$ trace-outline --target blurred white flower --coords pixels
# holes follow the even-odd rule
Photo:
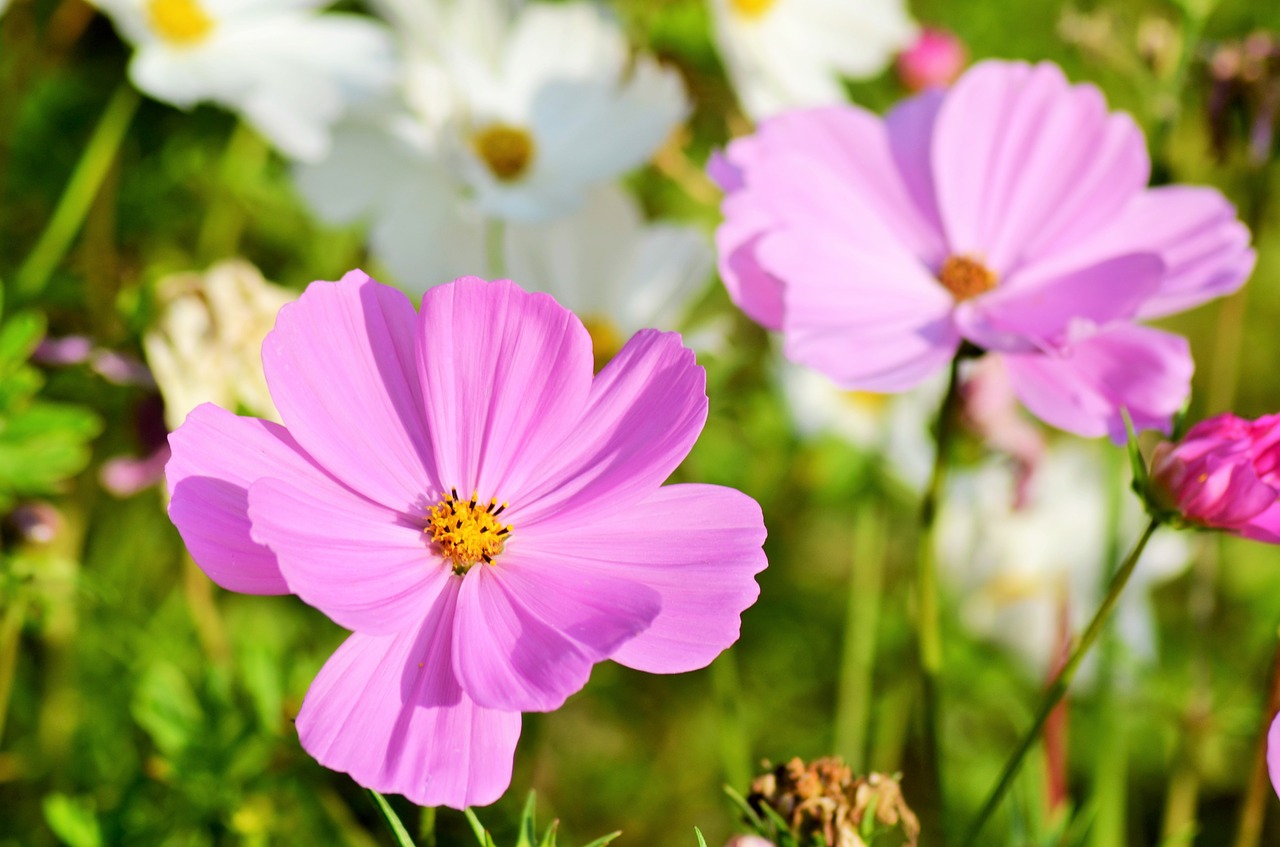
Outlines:
[[[142,339],[146,357],[164,401],[166,427],[176,429],[194,407],[209,401],[229,409],[240,408],[257,417],[279,420],[267,389],[260,356],[261,343],[274,324],[278,310],[298,294],[267,282],[256,268],[244,261],[232,260],[217,264],[204,273],[186,273],[170,276],[158,283],[158,295],[163,305],[157,321]]]
[[[551,293],[561,304],[578,314],[592,333],[598,364],[611,358],[631,335],[643,328],[674,329],[679,327],[693,300],[702,291],[714,262],[708,239],[693,227],[645,222],[636,201],[618,186],[602,185],[590,191],[580,211],[542,226],[512,225],[505,234],[506,267],[511,278],[527,288]]]
[[[316,0],[90,0],[111,17],[119,33],[136,48],[128,70],[133,83],[146,94],[184,109],[208,100],[236,111],[285,155],[302,160],[318,160],[328,154],[330,127],[344,115],[350,104],[390,88],[395,76],[392,39],[384,26],[358,15],[318,13]]]
[[[478,269],[474,263],[461,268],[457,255],[474,255],[482,241],[481,226],[490,220],[535,224],[579,210],[590,187],[612,180],[648,160],[685,115],[689,107],[678,75],[645,56],[632,56],[622,30],[595,5],[579,2],[512,7],[497,0],[470,0],[466,2],[382,0],[379,4],[404,38],[406,107],[365,114],[345,123],[336,135],[333,153],[325,162],[296,169],[298,187],[320,217],[334,224],[369,218],[372,251],[407,287],[420,289]]]
[[[874,76],[886,67],[895,53],[913,42],[918,29],[905,10],[903,0],[711,0],[718,48],[744,111],[757,121],[787,109],[844,102],[846,98],[840,79]]]
[[[1110,445],[1063,443],[1052,446],[1038,464],[1022,508],[1015,508],[1017,482],[1015,468],[1005,459],[952,475],[938,519],[938,554],[942,574],[953,585],[962,607],[962,618],[973,631],[1010,649],[1037,678],[1046,678],[1061,650],[1064,623],[1072,634],[1081,633],[1101,601],[1106,587],[1108,477],[1101,449],[1114,449]],[[1135,660],[1151,659],[1157,648],[1148,597],[1152,586],[1181,572],[1189,563],[1191,553],[1183,536],[1168,532],[1153,536],[1119,602],[1113,621],[1118,637]],[[1125,495],[1118,529],[1123,548],[1136,540],[1146,520],[1135,497]],[[1089,659],[1082,673],[1089,675]]]
[[[784,360],[778,365],[778,379],[797,431],[804,436],[833,435],[864,451],[881,455],[893,477],[913,492],[922,492],[931,472],[935,448],[930,431],[946,386],[945,378],[932,380],[913,391],[892,395],[842,390],[820,373]]]

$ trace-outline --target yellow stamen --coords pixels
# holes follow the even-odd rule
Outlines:
[[[585,315],[582,320],[591,338],[593,346],[594,367],[597,374],[621,350],[624,340],[621,330],[610,318],[598,315]]]
[[[502,552],[512,530],[511,526],[500,523],[497,518],[508,504],[499,504],[495,498],[486,503],[479,503],[474,492],[469,501],[460,499],[455,488],[431,509],[424,532],[429,533],[442,556],[450,562],[455,574],[464,574],[479,561],[491,565],[495,557]]]
[[[515,182],[526,173],[536,152],[533,137],[523,129],[505,124],[497,123],[482,129],[473,136],[472,142],[477,153],[498,180],[504,182]]]
[[[762,16],[774,6],[776,0],[729,0],[732,11],[741,16],[747,18],[758,18]]]
[[[207,14],[197,0],[149,0],[146,7],[148,17],[152,29],[163,38],[171,42],[182,45],[192,45],[206,38],[214,27],[214,21]]]
[[[957,301],[963,301],[982,294],[995,288],[999,281],[998,275],[977,259],[967,256],[950,256],[944,263],[938,274],[938,279],[945,288],[951,292]]]

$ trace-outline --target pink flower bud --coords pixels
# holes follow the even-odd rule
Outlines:
[[[956,35],[944,30],[927,27],[922,29],[915,42],[897,57],[896,68],[900,81],[909,91],[916,92],[927,88],[947,86],[959,76],[965,65],[967,57],[964,45]]]
[[[1280,415],[1269,415],[1250,422],[1230,414],[1224,414],[1197,424],[1179,444],[1165,443],[1156,448],[1152,462],[1153,493],[1159,504],[1175,510],[1187,521],[1270,543],[1280,542]]]

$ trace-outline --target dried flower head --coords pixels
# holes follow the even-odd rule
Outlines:
[[[915,847],[920,829],[918,818],[906,804],[897,777],[874,773],[857,778],[839,757],[823,757],[807,763],[796,757],[753,781],[748,801],[757,810],[767,806],[786,822],[792,835],[806,844],[818,841],[831,847],[868,847],[863,835],[880,827],[899,828],[905,844]]]

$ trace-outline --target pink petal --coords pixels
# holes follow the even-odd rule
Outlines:
[[[767,329],[781,331],[783,319],[783,284],[762,267],[756,255],[756,248],[760,239],[774,224],[774,220],[755,194],[743,194],[727,196],[722,205],[724,221],[715,233],[719,271],[732,302],[754,321]]]
[[[1011,352],[1030,352],[1063,345],[1113,321],[1132,319],[1145,300],[1159,289],[1165,265],[1156,254],[1139,253],[1115,257],[1077,270],[1045,277],[1045,266],[1033,266],[989,293],[961,303],[956,310],[956,322],[965,338],[984,349]]]
[[[461,689],[453,673],[450,658],[453,617],[457,594],[456,582],[436,598],[421,625],[387,637],[354,633],[330,658],[311,685],[296,722],[301,745],[325,767],[350,774],[357,783],[381,792],[401,794],[417,805],[458,808],[495,802],[509,786],[515,747],[520,733],[521,714],[487,709],[476,705]]]
[[[705,371],[696,364],[694,353],[682,345],[679,334],[645,330],[637,333],[594,379],[586,410],[538,475],[544,482],[519,503],[513,502],[510,519],[517,533],[545,522],[554,530],[592,521],[601,508],[618,508],[646,497],[671,474],[692,448],[706,420]]]
[[[1089,85],[1070,86],[1056,66],[988,61],[972,67],[949,92],[938,116],[932,152],[939,207],[952,253],[978,256],[1003,277],[1050,252],[1054,245],[1072,242],[1105,226],[1147,183],[1149,165],[1142,133],[1126,114],[1108,114],[1101,92]]]
[[[417,362],[443,489],[454,487],[465,496],[477,490],[485,500],[492,496],[516,502],[532,482],[530,472],[555,452],[583,411],[591,385],[593,366],[591,339],[580,321],[548,295],[527,293],[509,281],[488,282],[475,278],[462,278],[450,285],[433,287],[424,296],[421,310]]]
[[[1271,506],[1260,514],[1252,518],[1243,526],[1238,528],[1238,532],[1241,536],[1266,543],[1280,544],[1280,503],[1273,502]]]
[[[249,516],[254,540],[269,547],[276,555],[281,571],[294,593],[344,627],[372,635],[389,635],[413,626],[450,577],[452,569],[431,548],[423,530],[425,521],[421,514],[398,513],[346,489],[335,482],[314,480],[303,488],[285,481],[263,478],[249,487]]]
[[[263,363],[272,398],[291,434],[316,462],[353,489],[393,509],[404,509],[418,502],[426,492],[438,488],[423,415],[423,402],[413,363],[415,316],[411,302],[396,289],[378,284],[361,271],[351,271],[339,283],[313,282],[296,302],[281,308],[275,327],[263,343]]]
[[[661,610],[648,628],[612,652],[612,659],[647,672],[674,673],[702,668],[738,639],[741,613],[755,601],[760,591],[754,577],[768,564],[761,546],[766,534],[760,508],[754,500],[733,489],[716,486],[684,484],[661,487],[643,501],[608,517],[597,525],[530,539],[526,553],[553,561],[583,565],[633,581],[660,593]]]
[[[1173,416],[1188,398],[1193,365],[1185,338],[1142,326],[1119,325],[1093,336],[1060,355],[1034,354],[1006,354],[1005,360],[1013,389],[1023,404],[1034,414],[1051,425],[1084,436],[1109,435],[1117,443],[1124,443],[1126,432],[1120,410],[1126,407],[1136,429],[1154,428],[1167,432]]]
[[[168,437],[172,455],[165,469],[171,499],[168,512],[195,561],[214,582],[228,590],[254,594],[285,594],[290,592],[272,551],[251,538],[248,510],[248,486],[265,475],[302,480],[305,486],[328,478],[316,468],[286,430],[275,423],[235,415],[212,404],[203,404],[192,411],[182,425]]]
[[[491,566],[477,564],[463,578],[454,625],[453,667],[465,691],[478,703],[493,708],[516,711],[549,711],[559,708],[569,696],[583,687],[598,656],[528,611]]]
[[[1180,312],[1237,290],[1251,274],[1256,256],[1249,246],[1249,230],[1236,219],[1235,209],[1218,191],[1206,187],[1166,186],[1145,191],[1133,198],[1112,222],[1054,259],[1079,264],[1095,262],[1104,257],[1142,250],[1157,251],[1167,266],[1160,291],[1143,305],[1138,317],[1149,319]]]

